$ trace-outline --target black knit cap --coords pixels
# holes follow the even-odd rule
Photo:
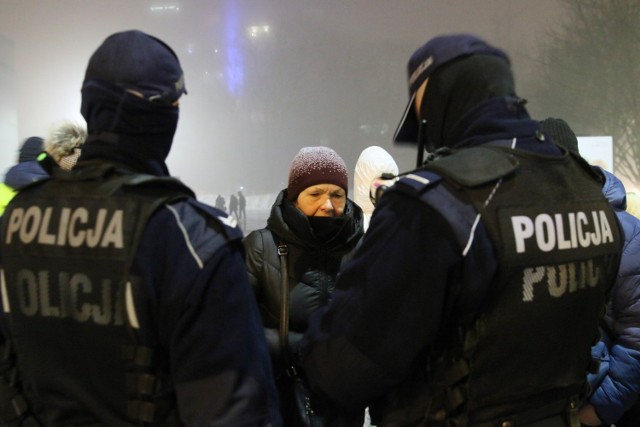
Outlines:
[[[44,150],[43,145],[43,138],[35,136],[26,139],[23,143],[19,151],[19,155],[18,162],[21,163],[28,161],[33,161],[37,160],[38,155]]]
[[[407,143],[416,144],[418,136],[418,118],[413,107],[416,92],[428,77],[434,73],[438,68],[458,58],[478,54],[498,56],[509,63],[509,58],[505,52],[488,44],[477,36],[469,34],[455,34],[440,36],[433,38],[414,52],[407,65],[408,77],[409,101],[394,135],[394,143]]]
[[[134,90],[141,93],[150,101],[166,104],[176,101],[186,91],[183,72],[176,54],[169,46],[159,39],[138,30],[131,30],[113,34],[106,39],[91,57],[85,75],[85,83],[96,80],[110,83],[123,88]]]
[[[577,137],[567,122],[562,119],[549,117],[541,121],[541,130],[552,138],[553,142],[571,152],[579,154],[579,149]]]

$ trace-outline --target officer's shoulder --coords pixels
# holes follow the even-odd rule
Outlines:
[[[400,180],[396,182],[392,189],[397,192],[405,194],[418,196],[427,190],[436,186],[443,179],[442,176],[433,171],[422,169],[418,169],[404,175]]]
[[[496,146],[479,146],[458,150],[450,155],[440,157],[426,165],[424,169],[436,172],[456,184],[463,187],[477,187],[497,180],[513,173],[518,168],[518,161],[509,151]]]
[[[189,198],[180,202],[186,205],[197,215],[207,221],[208,226],[214,229],[222,235],[227,240],[240,240],[243,238],[243,234],[238,224],[236,219],[224,212],[212,206],[201,202],[194,198]]]
[[[160,177],[142,174],[136,174],[128,176],[125,185],[135,188],[137,191],[150,192],[148,193],[158,192],[164,195],[167,206],[171,206],[178,218],[185,221],[200,218],[204,219],[210,227],[219,232],[229,240],[241,239],[242,233],[237,225],[236,220],[219,210],[203,203],[199,202],[192,190],[175,177]]]
[[[150,195],[163,195],[166,197],[172,197],[176,199],[190,197],[195,198],[193,191],[178,179],[170,176],[158,176],[143,174],[128,174],[123,176],[123,183],[124,187],[143,194],[146,193]]]
[[[398,182],[414,191],[420,193],[440,182],[444,179],[458,186],[470,188],[480,186],[492,182],[509,175],[517,169],[518,165],[516,158],[507,151],[494,147],[479,146],[458,150],[451,154],[435,158],[416,170],[407,175]]]
[[[242,233],[239,228],[228,225],[218,212],[192,198],[182,198],[165,202],[155,210],[144,229],[143,241],[152,246],[165,248],[170,253],[186,255],[190,254],[197,262],[201,268],[222,251],[230,250],[236,254],[241,246]]]

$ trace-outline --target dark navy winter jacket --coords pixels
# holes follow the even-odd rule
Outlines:
[[[636,401],[640,392],[640,220],[625,211],[626,205],[626,192],[622,183],[613,173],[600,169],[605,178],[603,190],[605,196],[615,210],[624,233],[625,240],[617,279],[611,291],[611,300],[607,312],[607,327],[600,342],[593,349],[593,356],[600,360],[600,368],[598,374],[591,377],[590,382],[595,391],[589,400],[601,420],[608,424],[614,424]]]
[[[273,383],[270,361],[259,314],[247,276],[240,230],[228,221],[226,214],[189,198],[161,206],[150,218],[145,228],[131,268],[131,275],[141,279],[135,301],[141,344],[151,346],[168,358],[171,381],[175,388],[178,411],[182,422],[187,426],[217,425],[258,426],[280,426],[277,392]],[[109,423],[92,412],[91,404],[76,403],[82,410],[75,406],[65,415]],[[84,402],[91,402],[92,395],[87,391]],[[90,381],[80,377],[77,382]],[[63,389],[51,393],[64,393]],[[216,227],[211,224],[220,221]]]
[[[244,425],[279,426],[278,398],[273,383],[269,356],[259,315],[247,277],[240,231],[236,227],[237,235],[225,244],[223,236],[209,227],[199,210],[204,207],[194,199],[165,206],[152,217],[146,229],[132,270],[146,279],[143,283],[148,293],[153,315],[149,320],[155,327],[163,348],[170,349],[173,381],[176,387],[179,411],[186,425],[214,425],[216,420],[223,425]],[[225,214],[209,207],[204,208],[216,213],[224,222]]]
[[[33,182],[35,182],[48,177],[49,175],[43,168],[38,161],[33,160],[19,163],[11,167],[7,172],[5,178],[5,184],[16,190],[18,190]]]

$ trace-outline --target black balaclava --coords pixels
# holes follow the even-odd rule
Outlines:
[[[515,90],[513,76],[509,65],[507,61],[497,56],[477,54],[455,60],[436,70],[429,78],[421,105],[420,117],[426,119],[426,149],[431,153],[444,146],[450,147],[455,141],[449,141],[449,137],[460,119],[469,111],[486,100],[496,97],[507,96],[515,96]]]
[[[179,107],[171,105],[185,92],[183,73],[176,55],[163,41],[136,30],[114,34],[106,39],[90,59],[82,89],[82,101],[81,112],[87,123],[88,137],[83,147],[80,162],[93,159],[104,159],[121,163],[138,172],[160,175],[169,175],[165,161],[169,153],[177,126],[179,114]],[[141,97],[130,92],[135,90]]]
[[[85,83],[82,92],[82,114],[87,123],[88,137],[83,147],[80,160],[87,160],[101,158],[124,164],[138,172],[164,176],[169,174],[165,161],[169,153],[177,126],[179,114],[179,108],[167,105],[155,105],[120,88],[97,82]]]

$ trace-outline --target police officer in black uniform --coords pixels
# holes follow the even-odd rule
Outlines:
[[[305,371],[315,388],[350,411],[370,406],[372,424],[379,426],[522,426],[551,427],[578,426],[577,410],[585,393],[585,375],[592,366],[590,352],[608,289],[615,276],[621,240],[615,216],[602,196],[598,180],[582,160],[559,149],[539,131],[539,123],[528,116],[524,100],[516,96],[508,55],[474,35],[458,34],[433,38],[413,54],[408,65],[410,101],[395,136],[396,142],[417,142],[430,153],[424,165],[420,155],[418,168],[404,176],[380,198],[361,248],[340,275],[331,305],[313,320],[303,342],[301,355]]]
[[[169,174],[165,163],[178,121],[178,99],[186,92],[182,70],[174,50],[157,38],[136,30],[113,34],[104,41],[90,59],[82,88],[82,113],[87,122],[89,135],[76,167],[72,171],[52,170],[52,178],[22,190],[11,202],[2,218],[0,246],[3,356],[0,366],[0,424],[10,426],[237,426],[279,426],[277,398],[261,322],[245,270],[240,232],[223,212],[197,202],[191,190]]]

